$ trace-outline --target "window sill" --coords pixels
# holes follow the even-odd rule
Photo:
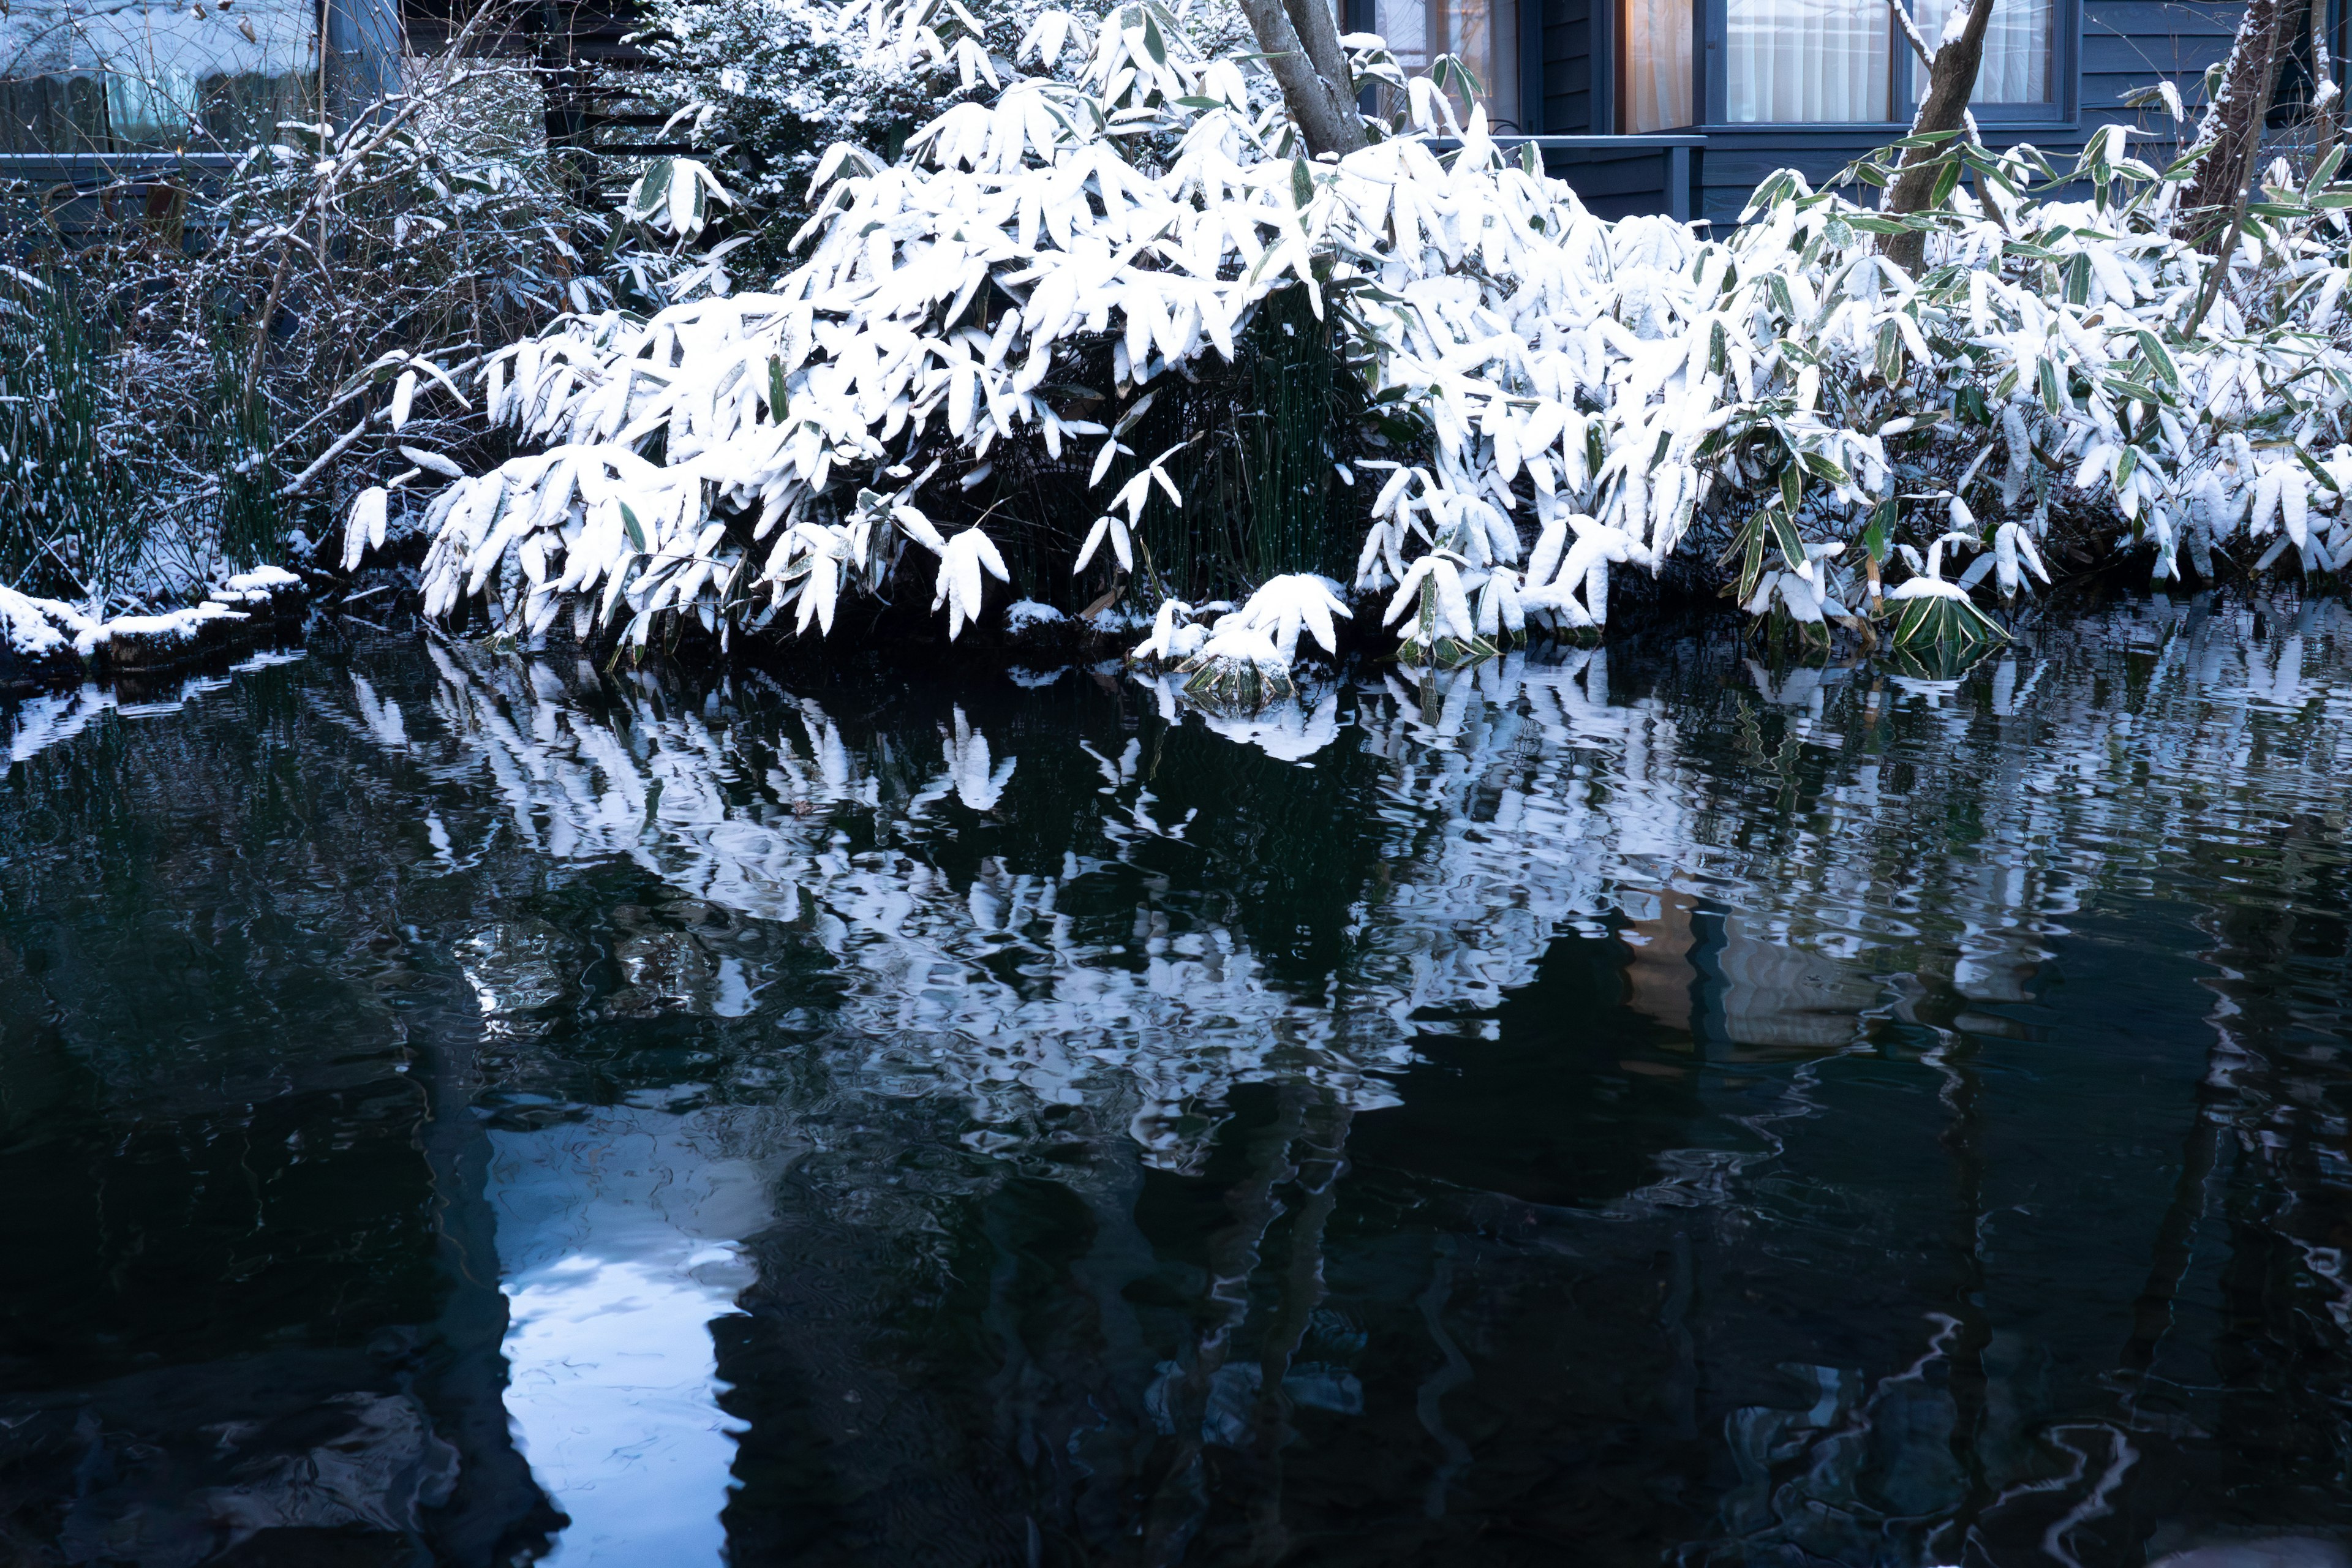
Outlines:
[[[1690,134],[1702,138],[1749,135],[1788,136],[1792,134],[1813,135],[1842,140],[1881,139],[1889,142],[1908,133],[1907,122],[1882,121],[1847,122],[1813,122],[1745,121],[1711,123],[1692,128]],[[1989,135],[1996,132],[2072,132],[2080,128],[2072,118],[2055,117],[2040,119],[1979,119],[1979,128]]]

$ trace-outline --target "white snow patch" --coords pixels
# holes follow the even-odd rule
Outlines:
[[[1035,626],[1063,623],[1069,618],[1063,611],[1032,599],[1024,598],[1007,605],[1005,618],[1008,630],[1015,634],[1023,633]]]

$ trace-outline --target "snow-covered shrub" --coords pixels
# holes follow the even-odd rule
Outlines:
[[[584,218],[544,153],[539,123],[513,113],[518,91],[537,92],[526,69],[454,50],[448,58],[415,62],[406,91],[346,127],[279,124],[270,143],[205,148],[237,157],[226,175],[103,190],[89,205],[101,216],[64,262],[0,279],[0,582],[110,609],[197,595],[225,572],[275,552],[289,530],[331,531],[350,493],[343,466],[394,456],[400,446],[460,448],[479,428],[430,420],[401,429],[418,383],[455,384],[484,354],[569,310],[597,308],[614,298],[601,276],[604,220]],[[57,243],[41,189],[0,185],[0,237],[37,255]]]
[[[714,159],[732,190],[772,228],[772,245],[754,241],[754,255],[782,257],[782,245],[808,216],[812,174],[828,147],[845,142],[887,163],[897,158],[908,140],[951,103],[987,100],[1022,72],[1013,62],[1024,40],[1054,6],[1045,0],[951,0],[910,16],[902,0],[650,0],[637,39],[656,64],[614,73],[608,86],[647,100],[693,128],[698,143],[719,149]],[[1250,48],[1246,22],[1231,0],[1199,0],[1187,14],[1188,32],[1212,53]],[[1101,8],[1075,7],[1092,21]]]
[[[1084,549],[1129,558],[1146,501],[1188,502],[1171,470],[1185,447],[1140,441],[1153,400],[1222,362],[1282,289],[1337,324],[1338,352],[1364,389],[1363,449],[1339,477],[1368,499],[1353,583],[1418,663],[1473,660],[1531,626],[1577,631],[1606,625],[1612,568],[1656,574],[1680,555],[1714,556],[1744,605],[1814,625],[1902,609],[1897,636],[1946,641],[1993,627],[1965,597],[1989,576],[2007,595],[2046,574],[2044,543],[2153,551],[2159,577],[2209,568],[2215,549],[2333,572],[2352,553],[2342,297],[2351,195],[2326,166],[2295,187],[2278,170],[2221,286],[2207,290],[2209,258],[2171,237],[2166,215],[2187,169],[2141,165],[2110,127],[2063,174],[2032,152],[1950,147],[1935,209],[1898,221],[1776,174],[1721,241],[1658,217],[1604,222],[1417,78],[1403,89],[1415,126],[1339,160],[1307,161],[1261,73],[1198,49],[1166,8],[1130,3],[1102,20],[1041,13],[990,98],[953,103],[888,163],[844,144],[820,163],[805,258],[764,290],[729,294],[722,277],[653,315],[585,311],[490,360],[480,379],[489,415],[539,450],[445,488],[429,504],[428,609],[480,595],[509,632],[541,633],[562,613],[646,640],[659,619],[828,629],[843,591],[886,592],[910,542],[932,559],[951,634],[981,610],[982,570],[1004,564],[965,497],[1013,455],[1042,451],[1106,494]],[[1235,679],[1290,658],[1255,633],[1167,605],[1144,652]],[[948,58],[944,0],[901,0],[889,35],[911,58]],[[1927,267],[1914,279],[1880,251],[1906,226],[1927,229]],[[379,495],[354,513],[352,560],[383,512]],[[1946,586],[1941,557],[1969,547],[1979,558]],[[1897,562],[1918,585],[1885,589]]]

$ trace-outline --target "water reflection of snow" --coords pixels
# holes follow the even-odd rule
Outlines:
[[[494,1131],[489,1197],[498,1215],[499,1258],[509,1303],[508,1410],[536,1479],[571,1520],[551,1563],[719,1563],[738,1423],[719,1409],[711,1321],[730,1312],[751,1271],[736,1244],[768,1223],[764,1174],[753,1163],[724,1156],[709,1114],[622,1106],[531,1131]]]
[[[165,716],[181,712],[188,703],[229,688],[231,681],[219,674],[193,674],[175,679],[143,700],[127,700],[121,690],[90,682],[73,689],[42,693],[0,711],[0,735],[5,735],[7,763],[22,763],[52,747],[71,740],[108,712],[127,719]],[[296,661],[306,656],[299,650],[263,650],[230,666],[230,676]]]
[[[1746,755],[1733,757],[1684,696],[1614,692],[1605,651],[1509,658],[1423,682],[1326,689],[1245,721],[1189,712],[1171,681],[1150,682],[1146,700],[1167,716],[1281,761],[1368,760],[1380,776],[1370,798],[1332,796],[1337,832],[1374,842],[1384,871],[1350,929],[1349,958],[1321,983],[1276,980],[1238,922],[1197,899],[1165,896],[1147,861],[1171,842],[1214,852],[1131,738],[1118,755],[1069,737],[1104,783],[1056,872],[953,851],[971,813],[996,814],[1034,731],[992,737],[959,706],[933,736],[899,731],[853,742],[822,701],[776,691],[781,709],[752,719],[718,702],[680,702],[643,676],[606,684],[589,668],[434,647],[440,737],[426,746],[414,716],[357,682],[342,723],[455,777],[488,780],[524,844],[561,858],[625,857],[711,906],[808,929],[848,980],[834,1020],[865,1047],[869,1085],[919,1081],[964,1102],[992,1148],[1045,1106],[1119,1102],[1150,1163],[1192,1169],[1213,1107],[1234,1083],[1270,1076],[1307,1081],[1362,1110],[1393,1102],[1387,1077],[1413,1059],[1427,1033],[1500,1005],[1564,931],[1633,928],[1636,1004],[1670,1026],[1745,1050],[1836,1050],[1895,973],[1986,1003],[2014,1002],[2087,895],[2170,854],[2183,810],[2221,838],[2261,800],[2311,795],[2341,767],[2352,698],[2338,660],[2306,652],[2346,635],[2341,605],[2309,604],[2256,631],[2254,614],[2153,601],[1942,682],[1748,663],[1717,710]],[[1800,831],[1767,842],[1742,836],[1745,791],[1794,787],[1817,772]],[[1131,931],[1071,918],[1107,873],[1143,886]],[[2102,670],[2116,656],[2155,656],[2144,682],[2118,686]],[[1703,964],[1721,994],[1703,1026],[1689,1006]],[[1943,853],[1956,812],[1977,823],[1974,853]],[[1739,911],[1720,931],[1691,923],[1720,907]],[[1887,749],[1897,714],[1911,739]],[[2049,847],[2105,843],[2097,856]]]
[[[451,790],[420,818],[418,860],[446,872],[518,839],[543,859],[628,862],[682,898],[604,910],[613,932],[604,1016],[754,1019],[723,1039],[822,1037],[826,1092],[916,1128],[904,1136],[1023,1158],[1129,1124],[1148,1163],[1194,1170],[1234,1085],[1272,1079],[1333,1121],[1391,1096],[1388,1075],[1435,1031],[1479,1032],[1570,930],[1622,937],[1626,1002],[1662,1027],[1654,1055],[1619,1067],[1690,1083],[1753,1136],[1655,1151],[1656,1181],[1611,1205],[1612,1222],[1707,1207],[1801,1239],[1819,1191],[1736,1180],[1801,1118],[1837,1114],[1821,1068],[1897,1022],[1960,1121],[1962,1033],[2011,1039],[2070,927],[2157,891],[2183,856],[2291,855],[2304,869],[2258,883],[2273,909],[2331,896],[2307,868],[2339,859],[2352,718],[2342,608],[2320,605],[2270,626],[2163,605],[2120,613],[1943,682],[1722,661],[1701,679],[1651,691],[1598,654],[1499,661],[1454,677],[1326,691],[1245,723],[1170,710],[1193,738],[995,721],[982,705],[860,736],[847,707],[780,693],[767,713],[541,660],[436,650],[438,684],[387,675],[312,697],[314,711]],[[716,1559],[734,1450],[710,1338],[749,1275],[730,1246],[769,1226],[762,1178],[713,1114],[645,1102],[494,1135],[501,1266],[512,1310],[510,1410],[541,1478],[574,1518],[562,1561]],[[1827,1344],[1780,1369],[1795,1383],[1733,1407],[1725,1437],[1738,1476],[1706,1554],[1750,1561],[1759,1541],[1845,1561],[1901,1522],[1951,1513],[1950,1320],[1939,1314],[1912,1365],[1874,1378]],[[1313,784],[1311,823],[1373,846],[1379,873],[1316,906],[1330,924],[1348,907],[1345,954],[1321,980],[1269,957],[1231,910],[1235,816],[1166,757],[1224,763],[1252,747],[1319,771],[1206,772]],[[1267,1398],[1356,1419],[1367,1405],[1354,1362],[1310,1344],[1277,1371],[1223,1356],[1228,1324],[1183,1358],[1158,1363],[1140,1398],[1153,1431],[1239,1451]],[[458,943],[494,1038],[527,1034],[530,1012],[577,1001],[572,936],[518,919]],[[1985,1447],[2027,1504],[2048,1494],[2059,1545],[2101,1496],[2129,1454],[2119,1427],[2069,1422],[2047,1429],[2072,1468],[2057,1484],[2021,1417]],[[917,1237],[940,1188],[874,1180],[894,1135],[865,1129],[794,1166],[831,1225]],[[825,997],[761,1021],[768,940],[827,955]],[[1440,1272],[1423,1308],[1435,1351],[1425,1426],[1448,1456],[1431,1497],[1460,1472],[1438,1402],[1460,1364]],[[1084,817],[1025,861],[991,852],[1055,779],[1055,746],[1076,787],[1041,797]],[[2000,1387],[2025,1388],[2039,1327],[2014,1305],[1983,1355]],[[2206,1104],[2223,1107],[2250,1053],[2218,993]],[[1216,1263],[1216,1300],[1264,1267],[1261,1224]],[[2022,1246],[2026,1210],[1990,1200],[1970,1245]],[[2295,1245],[2341,1323],[2340,1256],[2318,1241]],[[1802,1058],[1763,1100],[1718,1091],[1758,1061]]]

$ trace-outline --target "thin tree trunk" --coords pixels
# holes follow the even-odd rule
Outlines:
[[[1310,155],[1347,154],[1370,144],[1355,100],[1355,89],[1329,14],[1317,0],[1299,0],[1290,8],[1281,0],[1238,0]]]
[[[1307,58],[1318,76],[1333,87],[1347,110],[1345,118],[1358,129],[1359,140],[1362,140],[1357,110],[1356,89],[1345,50],[1341,47],[1333,8],[1326,0],[1284,0],[1284,9],[1306,48]]]
[[[1947,37],[1937,48],[1910,133],[1960,132],[1968,123],[1969,107],[1979,76],[1985,37],[1996,0],[1974,0],[1958,37]],[[1915,146],[1906,152],[1884,210],[1892,215],[1916,213],[1928,206],[1942,161],[1952,153],[1948,142],[1931,146]],[[1888,237],[1885,254],[1907,272],[1916,273],[1924,264],[1925,233],[1914,231]]]
[[[2195,335],[2223,288],[2250,201],[2264,129],[2296,9],[2290,0],[2250,0],[2218,91],[2200,130],[2199,145],[2212,148],[2197,170],[2177,222],[2203,226],[2196,243],[2215,257],[2203,286],[2181,331],[2184,337]]]
[[[2311,0],[2308,24],[2312,45],[2313,99],[2311,103],[2315,137],[2314,163],[2325,158],[2336,144],[2338,136],[2337,106],[2340,91],[2335,81],[2335,68],[2327,40],[2329,0]]]
[[[2249,189],[2278,74],[2302,7],[2288,0],[2249,0],[2193,148],[2207,150],[2180,204],[2176,224],[2194,226],[2200,247],[2213,251],[2235,226],[2221,220]]]

